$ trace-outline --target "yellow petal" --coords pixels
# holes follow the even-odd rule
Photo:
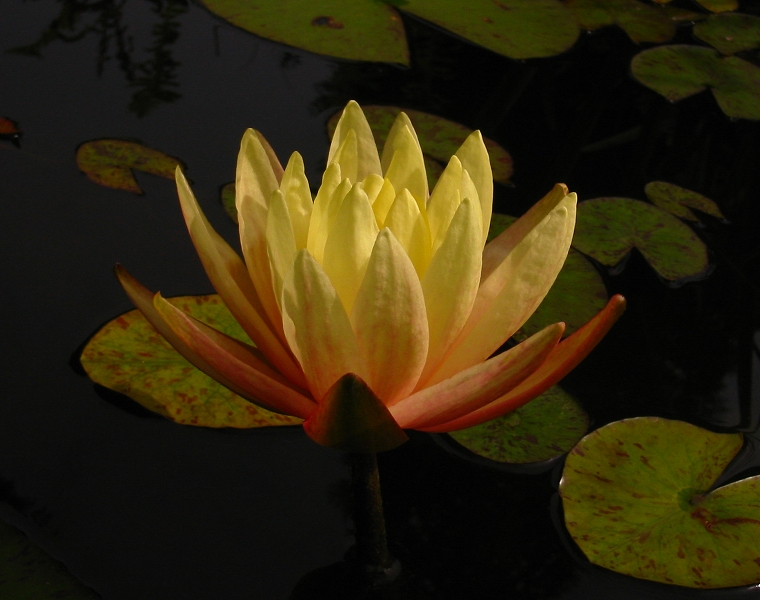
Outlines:
[[[235,187],[241,246],[251,280],[276,334],[284,342],[278,305],[273,291],[266,245],[266,228],[269,199],[279,185],[275,172],[272,166],[270,155],[256,131],[248,129],[243,137],[238,158]]]
[[[469,174],[477,190],[480,203],[483,222],[483,245],[487,237],[492,212],[493,196],[493,176],[489,156],[480,131],[474,131],[468,137],[456,153],[464,168]]]
[[[350,314],[356,295],[362,282],[378,231],[374,215],[368,199],[360,184],[355,184],[341,204],[327,237],[322,264],[345,308],[346,312]]]
[[[274,333],[274,328],[266,316],[245,266],[240,258],[235,252],[213,229],[204,216],[181,171],[177,169],[176,178],[179,197],[187,226],[197,251],[212,284],[230,311],[256,345],[274,366],[289,379],[301,387],[305,386],[304,375],[286,348]]]
[[[327,167],[322,177],[322,182],[315,198],[311,217],[309,225],[307,241],[307,248],[311,254],[321,262],[326,236],[326,225],[328,217],[328,211],[331,199],[335,191],[341,183],[341,172],[339,164],[333,163]]]
[[[480,276],[482,255],[480,244],[481,234],[479,208],[470,200],[466,198],[459,206],[450,224],[446,238],[438,251],[433,257],[421,282],[425,300],[430,333],[430,347],[425,368],[418,384],[418,388],[426,384],[426,380],[445,356],[469,316],[477,292]]]
[[[418,201],[426,202],[428,197],[428,187],[423,155],[416,137],[411,127],[406,125],[397,127],[395,125],[387,139],[383,155],[385,160],[387,150],[392,152],[390,161],[387,168],[384,172],[386,178],[390,180],[396,190],[407,188]],[[399,118],[405,114],[400,112]]]
[[[502,396],[517,386],[542,365],[560,340],[565,327],[563,322],[546,327],[520,344],[484,362],[480,363],[445,380],[418,392],[391,408],[391,413],[403,428],[425,428],[450,421],[477,410]]]
[[[484,252],[482,277],[476,300],[469,318],[450,354],[428,383],[439,381],[484,360],[512,335],[536,309],[550,288],[565,261],[574,230],[576,198],[574,194],[565,195],[563,188],[558,187],[530,210],[510,228],[489,244]]]
[[[387,178],[383,180],[383,185],[377,195],[373,202],[372,208],[375,215],[376,221],[379,228],[385,227],[385,220],[392,205],[395,200],[396,194],[395,190],[391,182]]]
[[[429,228],[425,214],[420,211],[420,204],[424,212],[424,204],[418,203],[407,189],[403,189],[397,196],[384,221],[384,226],[390,229],[411,259],[418,277],[422,277],[429,263],[431,254],[431,244]]]
[[[407,114],[401,111],[395,119],[384,144],[381,160],[382,173],[387,173],[395,151],[396,139],[405,127],[409,129],[413,136],[415,141],[421,152],[421,147],[412,123]]]
[[[357,142],[356,132],[353,130],[348,130],[345,135],[340,144],[330,158],[328,164],[339,164],[343,178],[348,179],[352,182],[357,182],[358,169]],[[335,136],[332,141],[335,141]]]
[[[341,166],[344,178],[349,178],[353,183],[363,181],[368,175],[373,174],[381,175],[381,168],[376,144],[370,127],[363,112],[358,104],[352,100],[346,106],[336,128],[328,156],[328,164],[338,162]],[[354,158],[350,168],[346,168],[343,161],[349,158],[346,154],[341,154],[338,150],[353,130],[355,139],[352,144]]]
[[[463,169],[460,161],[456,156],[452,156],[446,168],[440,177],[433,191],[427,204],[427,213],[431,236],[433,253],[439,248],[445,238],[449,225],[461,201],[461,193]]]
[[[297,249],[295,237],[288,206],[284,195],[280,190],[276,190],[273,194],[267,217],[266,236],[267,249],[275,297],[281,309],[282,286],[285,277],[292,266]]]
[[[298,152],[293,152],[285,170],[280,187],[286,201],[291,221],[297,249],[306,248],[310,221],[313,208],[313,203],[307,179],[305,175],[303,159]]]
[[[378,235],[362,282],[351,312],[351,321],[358,345],[368,369],[369,377],[368,383],[373,391],[387,406],[409,395],[414,388],[425,364],[428,348],[428,326],[422,289],[412,264],[406,253],[389,229],[383,229]]]
[[[353,373],[366,380],[366,367],[360,354],[348,316],[329,278],[317,261],[313,259],[307,250],[300,250],[296,255],[293,267],[286,278],[283,287],[283,318],[285,334],[292,350],[301,364],[313,396],[319,401],[340,377],[347,373]]]
[[[384,180],[382,176],[372,173],[365,178],[362,182],[363,188],[371,204],[374,203],[384,184]]]

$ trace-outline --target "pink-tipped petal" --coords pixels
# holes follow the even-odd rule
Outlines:
[[[324,446],[355,452],[380,452],[390,450],[404,443],[409,438],[396,423],[382,402],[371,390],[361,378],[349,372],[337,381],[320,401],[317,409],[303,425],[306,432],[314,441]]]
[[[301,370],[285,347],[274,333],[271,322],[266,317],[245,265],[235,251],[216,233],[203,214],[182,173],[178,169],[176,174],[178,190],[182,209],[191,237],[211,283],[222,298],[227,307],[256,345],[276,368],[297,385],[305,388],[305,380]]]
[[[544,362],[560,340],[565,328],[564,323],[558,323],[547,327],[520,344],[490,359],[437,384],[416,393],[390,408],[392,414],[401,427],[419,429],[451,421],[476,410],[502,396],[522,382]]]
[[[316,403],[289,385],[285,385],[281,377],[274,378],[274,374],[269,370],[270,375],[265,374],[261,369],[264,365],[241,343],[210,328],[195,320],[162,298],[158,293],[154,298],[154,307],[161,317],[179,338],[196,354],[200,356],[214,369],[238,388],[245,391],[244,397],[268,410],[307,419],[316,408]]]
[[[625,309],[625,299],[620,295],[616,295],[611,298],[606,306],[589,322],[557,345],[544,363],[526,379],[511,391],[480,409],[457,419],[422,429],[432,432],[447,432],[472,427],[501,416],[522,406],[557,383],[587,356],[606,334]]]

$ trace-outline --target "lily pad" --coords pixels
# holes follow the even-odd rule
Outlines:
[[[617,25],[623,29],[634,42],[664,42],[672,39],[675,33],[675,25],[672,19],[659,8],[644,4],[635,0],[568,0],[564,3],[577,17],[582,28],[589,30],[595,30],[604,26]]]
[[[418,136],[423,153],[429,158],[446,163],[473,130],[460,124],[435,115],[415,110],[391,106],[369,105],[362,108],[372,129],[379,148],[383,146],[393,123],[398,114],[403,111],[408,115]],[[494,181],[507,183],[513,171],[512,159],[509,153],[494,141],[484,137],[484,141],[490,158]],[[336,125],[343,111],[339,111],[330,118],[327,125],[329,137],[332,138]],[[426,169],[438,168],[438,175],[442,171],[441,166],[426,159]]]
[[[696,0],[701,6],[710,11],[715,13],[719,13],[736,10],[738,7],[738,0]]]
[[[667,182],[653,181],[645,185],[645,192],[650,201],[657,206],[683,219],[699,223],[699,218],[688,208],[694,208],[719,219],[725,219],[716,203],[708,198],[698,193]]]
[[[696,588],[715,588],[747,585],[760,582],[760,548],[757,543],[760,527],[760,476],[753,477],[710,491],[720,475],[743,446],[742,434],[717,434],[683,422],[651,417],[640,417],[612,423],[586,436],[568,455],[560,485],[567,528],[575,541],[592,563],[612,570],[644,579]]]
[[[632,73],[638,81],[673,102],[683,99],[703,91],[709,87],[722,111],[729,117],[760,120],[760,68],[735,56],[721,57],[715,50],[699,46],[683,45],[672,45],[648,49],[634,56],[631,63]]]
[[[594,266],[578,251],[571,249],[564,265],[548,294],[538,308],[515,336],[518,339],[524,339],[551,324],[562,321],[566,323],[566,335],[569,335],[586,323],[606,305],[608,297],[607,291],[600,275]],[[494,213],[492,217],[488,240],[493,239],[515,221],[515,217]]]
[[[384,3],[371,0],[322,0],[315,2],[308,0],[261,0],[254,3],[247,0],[202,0],[203,4],[213,13],[236,26],[262,37],[319,54],[353,60],[409,64],[409,52],[401,18],[394,8]]]
[[[665,15],[676,23],[692,23],[700,21],[708,17],[705,13],[697,12],[677,6],[672,6],[667,4],[660,7]]]
[[[558,0],[470,0],[466,3],[459,0],[407,0],[400,8],[404,11],[431,22],[476,44],[513,59],[522,59],[551,56],[561,53],[573,46],[579,35],[578,23],[571,12]]]
[[[511,413],[474,427],[453,432],[448,434],[460,444],[475,454],[500,463],[516,463],[520,464],[546,461],[566,453],[580,440],[587,430],[589,422],[588,416],[574,398],[558,386],[554,386],[543,394]]]
[[[235,194],[235,182],[230,182],[221,187],[220,192],[220,200],[225,211],[230,218],[236,223],[238,223],[238,215],[236,207]]]
[[[76,159],[79,169],[86,174],[88,178],[94,182],[107,187],[124,190],[137,194],[144,194],[139,186],[133,175],[132,170],[138,170],[173,180],[176,166],[184,166],[181,161],[164,153],[135,142],[116,139],[102,139],[85,142],[79,146],[76,153]]]
[[[100,596],[73,577],[64,566],[50,557],[16,528],[0,521],[0,597],[10,600],[50,600],[64,598],[71,600],[98,600]]]
[[[694,278],[704,273],[708,267],[708,259],[706,245],[690,228],[668,212],[644,202],[627,198],[599,198],[578,203],[577,222],[572,246],[606,266],[616,266],[632,248],[636,247],[650,264],[663,278],[672,281]]]
[[[88,342],[81,356],[81,363],[91,379],[99,384],[128,396],[150,410],[181,424],[218,428],[223,427],[246,428],[301,424],[301,419],[269,412],[246,401],[192,366],[159,335],[138,310],[132,310],[109,322]],[[175,297],[168,300],[185,312],[228,335],[250,344],[251,342],[217,295]]]
[[[717,49],[721,54],[728,55],[747,50],[751,50],[760,47],[760,17],[744,14],[733,13],[714,15],[694,26],[693,32],[695,36]]]

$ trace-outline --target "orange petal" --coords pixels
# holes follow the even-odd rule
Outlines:
[[[545,328],[522,343],[490,359],[439,383],[418,392],[390,408],[393,416],[402,427],[419,429],[450,421],[472,412],[500,397],[523,381],[542,364],[560,340],[565,328],[564,323],[558,323]]]
[[[396,423],[382,402],[373,393],[363,380],[351,372],[339,379],[329,390],[325,397],[320,401],[317,409],[303,425],[309,437],[321,445],[354,452],[379,452],[393,449],[406,441],[408,437]]]
[[[609,301],[605,308],[601,311],[589,322],[557,345],[554,350],[540,367],[521,383],[507,394],[476,411],[451,421],[422,429],[432,432],[447,432],[471,427],[496,418],[520,407],[539,395],[558,382],[587,356],[606,334],[625,309],[625,299],[620,295],[615,295]]]
[[[202,356],[207,363],[238,388],[246,392],[244,397],[270,410],[307,419],[316,408],[315,402],[284,383],[282,378],[277,376],[269,369],[269,375],[262,372],[267,368],[243,344],[193,319],[164,299],[159,293],[154,298],[154,307],[166,323],[181,340],[196,354]]]

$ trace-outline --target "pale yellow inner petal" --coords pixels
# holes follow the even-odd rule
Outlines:
[[[273,194],[268,212],[266,234],[267,250],[271,271],[273,290],[279,307],[281,308],[281,297],[283,281],[291,267],[297,250],[295,237],[288,206],[284,195],[280,190],[276,190]]]
[[[428,187],[423,155],[420,148],[415,135],[409,127],[398,128],[398,133],[393,139],[389,136],[386,147],[390,144],[393,150],[392,157],[384,177],[390,180],[396,190],[407,188],[416,199],[426,202],[428,197]]]
[[[379,228],[383,228],[388,212],[394,201],[396,196],[395,190],[391,182],[387,178],[383,180],[383,184],[374,201],[372,206],[376,219]]]
[[[354,130],[349,130],[337,149],[329,164],[338,164],[341,169],[341,174],[344,179],[349,179],[353,182],[359,181],[357,177],[359,165],[357,153],[357,137]]]
[[[427,213],[432,243],[432,251],[434,254],[443,242],[450,223],[461,202],[461,193],[463,169],[460,161],[456,156],[452,156],[446,168],[434,188],[427,205]]]
[[[324,244],[323,228],[326,227],[328,208],[331,199],[334,192],[341,182],[341,170],[338,164],[334,163],[329,165],[323,174],[321,185],[314,200],[314,204],[309,224],[307,243],[307,248],[312,256],[322,255]]]
[[[303,159],[298,152],[294,152],[287,165],[280,185],[280,189],[284,195],[293,229],[296,248],[301,249],[306,247],[311,216],[313,209],[313,203],[307,179],[305,175]]]
[[[470,175],[478,192],[483,222],[483,244],[485,244],[491,219],[493,199],[493,176],[489,156],[480,131],[474,131],[468,137],[456,153],[464,168]]]
[[[355,141],[356,170],[349,175],[344,169],[344,177],[349,177],[353,182],[362,181],[370,174],[382,175],[381,167],[376,144],[372,131],[360,106],[353,100],[347,104],[342,114],[335,131],[328,156],[328,164],[335,162],[339,153],[339,148],[350,131],[354,131]]]

